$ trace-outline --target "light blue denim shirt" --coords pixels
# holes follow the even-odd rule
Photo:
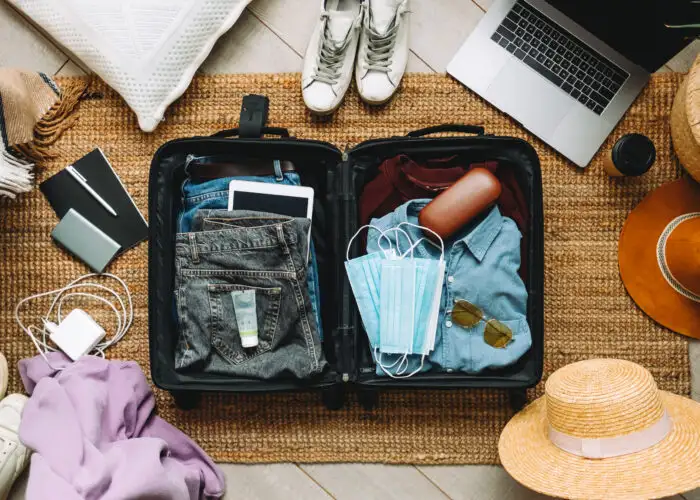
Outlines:
[[[452,239],[445,242],[445,258],[446,270],[442,294],[435,349],[424,362],[423,370],[476,373],[488,368],[504,367],[517,361],[531,346],[531,334],[526,318],[527,290],[519,275],[521,234],[514,221],[501,215],[498,207],[493,207],[489,212],[466,227]],[[484,341],[484,321],[471,328],[462,327],[451,321],[452,306],[457,299],[463,299],[481,308],[487,319],[496,319],[508,326],[513,332],[513,340],[504,348],[494,348]],[[383,231],[396,227],[403,222],[418,224],[418,212],[432,200],[421,199],[409,201],[384,217],[372,220],[371,224]],[[414,249],[414,257],[439,259],[441,250],[424,241]],[[367,252],[379,251],[377,231],[369,231]],[[408,232],[414,242],[424,236],[422,230],[403,224],[402,229]],[[409,373],[420,367],[420,356],[409,356],[409,368],[403,373]],[[397,360],[396,356],[384,355],[381,362],[386,366]],[[392,231],[386,234],[395,248],[398,231]],[[401,237],[400,246],[406,251],[405,237]],[[377,375],[385,374],[378,367]],[[388,247],[384,240],[381,246]]]

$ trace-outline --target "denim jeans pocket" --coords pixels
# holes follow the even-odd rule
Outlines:
[[[234,365],[243,363],[271,350],[275,343],[278,334],[281,303],[282,287],[263,288],[239,284],[208,284],[208,290],[211,319],[212,346],[229,362]],[[242,347],[234,305],[231,292],[253,290],[255,294],[255,302],[258,332],[258,344],[255,348],[246,349]]]
[[[174,290],[176,309],[179,325],[179,333],[175,359],[176,368],[180,369],[185,368],[197,362],[205,359],[208,355],[206,344],[197,338],[198,334],[197,330],[192,323],[190,315],[188,314],[187,295],[182,287]]]

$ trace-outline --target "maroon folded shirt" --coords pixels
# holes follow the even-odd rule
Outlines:
[[[521,261],[520,274],[524,279],[527,266],[527,225],[529,218],[529,210],[523,193],[511,168],[501,166],[495,161],[473,163],[467,166],[461,165],[457,157],[426,161],[422,164],[418,164],[405,155],[400,155],[385,161],[379,168],[379,173],[375,179],[367,183],[360,198],[360,225],[368,224],[372,218],[378,218],[388,214],[407,201],[420,198],[433,198],[453,184],[470,170],[477,167],[486,168],[498,177],[502,185],[502,193],[497,202],[502,215],[509,217],[516,223],[522,235],[521,246]]]

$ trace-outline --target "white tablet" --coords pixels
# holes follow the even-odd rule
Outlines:
[[[313,208],[314,190],[309,187],[246,181],[234,180],[229,183],[229,195],[228,210],[248,210],[266,212],[295,217],[304,217],[312,219]]]

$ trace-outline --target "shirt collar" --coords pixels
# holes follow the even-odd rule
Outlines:
[[[481,262],[501,229],[504,220],[497,205],[493,206],[485,215],[470,224],[454,238],[455,243],[463,242],[477,260]],[[407,202],[396,209],[392,226],[396,227],[403,222],[418,224],[418,213],[432,200],[428,199],[416,199]],[[441,253],[439,249],[430,244],[426,243],[417,246],[414,252],[416,257],[433,258]],[[415,227],[405,225],[400,228],[408,233],[413,242],[425,236],[421,230]],[[392,239],[401,241],[401,245],[404,245],[404,238],[395,233]],[[407,243],[402,248],[407,248]]]
[[[503,219],[498,206],[494,206],[479,222],[475,222],[476,226],[467,227],[464,234],[458,236],[457,241],[462,241],[467,247],[478,261],[481,262],[501,229],[503,224]]]
[[[419,213],[432,199],[415,199],[407,202],[402,205],[395,210],[394,215],[393,227],[397,227],[403,222],[419,225],[418,216]],[[414,257],[429,258],[435,258],[441,254],[439,247],[435,247],[425,240],[414,249]],[[410,236],[413,243],[425,237],[422,230],[416,227],[407,225],[404,225],[399,228],[403,230]],[[410,246],[401,232],[395,231],[393,240],[400,242],[401,247],[404,251]]]

